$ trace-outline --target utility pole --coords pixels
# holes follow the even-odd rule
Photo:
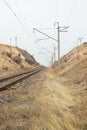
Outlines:
[[[17,37],[15,37],[15,45],[17,48]]]
[[[52,56],[51,62],[53,65],[53,59],[54,53],[48,49],[43,47],[41,47],[49,53],[53,55]]]
[[[12,43],[12,38],[10,38],[10,47]]]
[[[51,66],[53,63],[53,55],[52,53],[51,60]],[[39,54],[46,54],[46,52],[39,52]]]
[[[56,48],[54,44],[54,62],[55,64],[55,60],[56,52]]]
[[[58,25],[57,26],[58,39],[57,42],[58,40],[58,62],[60,59],[60,32],[67,32],[67,30],[66,29],[70,27],[66,26],[68,27],[63,26],[65,27],[60,27],[59,24],[59,22],[55,22],[54,26]]]
[[[12,53],[11,47],[12,45],[12,38],[10,38],[10,53]]]
[[[57,42],[58,44],[58,62],[60,59],[60,32],[67,32],[67,30],[66,29],[70,27],[66,26],[68,27],[63,26],[65,27],[60,27],[59,24],[59,22],[55,22],[54,26],[58,25],[57,26],[57,30],[58,36],[57,37],[59,38],[56,39],[52,37],[41,31],[35,28],[33,28],[33,33],[36,31],[40,33],[53,40]],[[54,57],[54,59],[55,59],[55,58]],[[59,62],[58,63],[59,65]]]
[[[83,37],[79,37],[78,39],[81,46],[82,42]]]
[[[59,22],[57,22],[53,25],[55,26],[57,23],[57,28],[58,40],[58,62],[60,58],[60,33]]]

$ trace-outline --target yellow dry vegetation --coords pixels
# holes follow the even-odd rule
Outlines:
[[[79,130],[76,121],[75,114],[73,110],[73,109],[77,109],[76,108],[73,98],[70,93],[70,89],[66,87],[63,86],[60,82],[60,78],[53,74],[51,70],[47,70],[40,74],[40,75],[35,81],[35,82],[30,85],[26,86],[26,89],[23,90],[23,89],[16,93],[15,92],[14,95],[13,99],[7,104],[1,105],[0,114],[0,116],[2,120],[1,126],[2,130],[6,129],[11,130],[15,129],[16,130],[22,130],[20,129],[27,130]],[[13,92],[10,91],[10,94],[12,94]]]
[[[6,93],[4,92],[0,93],[0,96],[7,95],[9,94],[8,99],[5,103],[0,103],[0,129],[3,130],[87,130],[87,66],[87,55],[83,56],[82,50],[79,47],[80,52],[76,54],[66,62],[65,63],[63,58],[58,68],[56,65],[52,68],[47,68],[42,72],[38,74],[31,77],[31,79],[26,79],[26,83],[33,79],[34,80],[30,84],[26,84],[23,89],[21,85],[19,83],[19,88],[14,89],[10,90]],[[83,44],[82,48],[84,48],[83,50],[85,50],[84,46]],[[70,55],[71,52],[65,57],[65,58],[69,55]],[[78,59],[76,58],[79,57]]]
[[[77,124],[81,130],[86,130],[87,128],[87,44],[84,44],[74,49],[69,53],[67,54],[65,58],[71,56],[69,55],[73,54],[72,58],[68,59],[70,60],[64,63],[64,59],[62,59],[60,69],[58,69],[57,67],[52,71],[57,75],[55,76],[59,76],[61,80],[59,81],[61,82],[63,86],[70,88],[71,97],[72,96],[74,97],[74,101],[76,105],[75,118],[77,118]]]
[[[0,78],[10,75],[12,72],[12,74],[15,73],[19,72],[20,70],[20,72],[26,69],[30,70],[34,69],[37,65],[32,64],[34,65],[32,65],[27,62],[26,61],[24,55],[18,50],[19,48],[12,46],[11,46],[4,44],[0,44],[0,75],[1,73]],[[22,48],[21,50],[23,51]]]

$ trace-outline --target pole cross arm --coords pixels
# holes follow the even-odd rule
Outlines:
[[[51,39],[55,41],[59,41],[54,38],[50,36],[45,33],[42,33],[44,32],[37,30],[39,29],[33,28],[33,34],[35,30],[36,31],[42,34]]]
[[[58,31],[63,32],[67,32],[66,28],[67,30],[69,27],[70,26],[67,27],[61,27],[64,28]],[[60,28],[60,27],[59,26],[59,28]]]
[[[69,32],[67,30],[63,31],[64,30],[60,30],[60,32]]]

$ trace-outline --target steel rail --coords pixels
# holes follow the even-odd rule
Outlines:
[[[13,77],[16,77],[21,75],[26,74],[35,70],[39,69],[41,67],[36,67],[38,68],[28,71],[28,70],[24,72],[20,73],[18,73],[5,77],[0,79],[0,82],[5,81],[3,80],[9,79]]]
[[[10,87],[8,86],[12,86],[11,85],[16,83],[22,80],[23,79],[24,79],[37,73],[43,70],[45,68],[43,67],[39,67],[38,69],[30,71],[31,72],[27,72],[19,74],[9,77],[5,78],[1,80],[0,81],[0,91],[4,90]]]

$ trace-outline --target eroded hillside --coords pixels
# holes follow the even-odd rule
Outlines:
[[[63,86],[71,88],[71,95],[75,96],[74,97],[74,98],[76,105],[76,113],[77,123],[80,128],[78,129],[85,130],[87,129],[87,43],[84,44],[74,49],[66,55],[61,59],[59,68],[61,69],[59,69],[58,70],[57,63],[55,69],[52,71],[57,75],[55,76],[59,76],[61,80],[60,80]],[[56,72],[58,73],[55,73]]]
[[[11,73],[15,73],[19,71],[21,71],[27,69],[29,70],[30,68],[30,70],[34,68],[39,65],[33,57],[34,56],[32,56],[27,52],[24,50],[20,49],[20,48],[7,45],[3,44],[0,44],[0,73],[2,74],[1,76],[10,74]]]

